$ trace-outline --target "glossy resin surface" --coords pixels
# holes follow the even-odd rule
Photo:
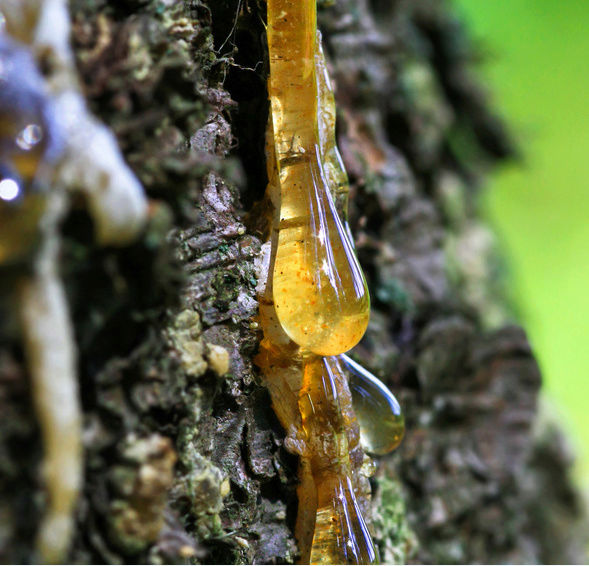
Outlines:
[[[349,374],[349,384],[352,396],[353,407],[360,427],[361,441],[364,448],[369,454],[382,455],[389,453],[399,446],[403,438],[405,430],[404,418],[398,401],[388,388],[375,376],[348,356],[343,353],[339,358]]]
[[[335,100],[316,26],[315,0],[269,0],[267,29],[270,61],[269,91],[271,106],[266,142],[268,177],[267,197],[274,210],[268,281],[260,297],[260,321],[264,335],[256,361],[263,373],[277,416],[287,432],[285,447],[300,456],[297,494],[299,500],[296,531],[301,563],[322,564],[372,564],[378,561],[378,554],[365,519],[370,499],[369,475],[372,468],[361,444],[361,428],[355,413],[350,386],[344,369],[348,359],[338,357],[358,343],[367,328],[370,304],[366,283],[355,254],[347,221],[348,180],[335,140]],[[382,403],[382,392],[373,386],[366,394],[378,394],[378,403]],[[370,405],[363,403],[359,408],[368,410]],[[383,408],[378,415],[390,415]],[[392,444],[388,435],[385,444]]]
[[[272,200],[276,207],[274,223],[271,293],[278,319],[286,334],[304,350],[321,355],[335,355],[348,350],[358,343],[368,324],[370,304],[366,283],[346,231],[339,216],[329,188],[323,164],[318,122],[318,90],[316,68],[317,39],[315,5],[310,1],[270,0],[268,4],[268,42],[270,53],[270,70],[269,87],[274,156],[277,173]]]

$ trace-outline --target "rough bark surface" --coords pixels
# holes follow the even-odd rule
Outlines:
[[[91,222],[82,206],[73,208],[63,226],[62,269],[75,325],[84,416],[85,486],[77,512],[77,532],[69,560],[76,563],[292,563],[298,555],[293,535],[297,460],[282,447],[283,435],[251,360],[258,343],[255,264],[262,241],[248,212],[265,191],[264,135],[267,113],[265,78],[267,70],[263,0],[70,0],[74,45],[81,80],[93,112],[112,128],[128,161],[153,201],[151,221],[141,241],[126,249],[99,249],[93,243]],[[477,197],[485,174],[499,161],[514,157],[514,148],[472,74],[477,55],[447,3],[430,0],[341,0],[320,2],[320,22],[337,91],[339,142],[351,180],[351,222],[374,302],[369,332],[352,354],[383,379],[398,396],[407,415],[407,436],[395,455],[380,460],[374,482],[374,526],[383,561],[423,563],[584,562],[586,515],[569,475],[572,459],[557,425],[538,408],[539,372],[523,330],[512,323],[501,263],[495,251],[493,235],[478,217]],[[0,327],[0,562],[26,562],[32,560],[32,542],[43,506],[42,451],[18,332],[3,284]]]

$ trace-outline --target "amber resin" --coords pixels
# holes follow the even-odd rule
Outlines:
[[[302,419],[302,436],[305,447],[303,457],[308,463],[301,464],[310,470],[316,494],[316,514],[314,531],[308,557],[309,564],[374,564],[377,560],[377,553],[356,497],[357,486],[354,481],[354,471],[353,459],[354,447],[358,445],[358,428],[351,405],[351,397],[336,357],[313,358],[304,362],[303,381],[299,396],[299,407]]]
[[[369,298],[363,274],[356,258],[347,221],[348,180],[335,140],[335,101],[317,31],[315,0],[268,0],[268,40],[270,60],[269,89],[271,108],[266,140],[269,185],[265,204],[274,209],[268,279],[260,298],[260,322],[265,334],[255,361],[261,369],[277,416],[287,432],[284,447],[300,456],[296,533],[302,564],[376,564],[377,552],[364,517],[369,510],[371,461],[364,453],[350,386],[377,395],[378,416],[390,417],[383,405],[383,394],[369,376],[347,379],[344,370],[350,358],[338,356],[352,348],[366,331],[369,314]],[[364,431],[376,454],[380,449],[375,426]],[[359,408],[366,426],[376,424],[368,420],[368,403],[360,396]],[[387,428],[381,444],[392,444]]]
[[[331,195],[323,167],[317,115],[316,45],[316,3],[309,0],[269,0],[267,33],[270,57],[269,93],[271,102],[271,116],[277,177],[275,184],[270,183],[275,208],[271,281],[269,288],[279,322],[288,336],[304,350],[321,355],[335,355],[351,349],[363,335],[368,324],[370,301],[364,277]]]

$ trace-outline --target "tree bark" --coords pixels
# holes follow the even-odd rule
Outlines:
[[[140,241],[125,249],[97,248],[83,203],[75,205],[62,225],[63,247],[61,269],[74,322],[84,420],[85,473],[70,561],[77,563],[292,563],[298,555],[293,530],[296,513],[297,459],[283,448],[284,437],[252,360],[261,336],[257,325],[256,264],[262,242],[251,207],[263,196],[266,184],[264,138],[268,108],[266,88],[267,64],[263,0],[71,0],[72,36],[80,79],[92,111],[113,130],[128,162],[154,203],[149,225]],[[514,146],[476,79],[477,53],[448,3],[428,0],[339,0],[320,2],[320,21],[338,103],[338,140],[351,181],[351,224],[373,301],[370,327],[354,355],[384,380],[399,399],[406,414],[407,436],[398,452],[379,460],[373,483],[373,526],[383,561],[390,563],[584,563],[586,515],[570,474],[572,457],[557,423],[537,401],[541,375],[523,330],[514,323],[504,268],[491,232],[480,217],[478,201],[486,176],[498,162],[517,157]],[[18,330],[5,286],[1,286],[0,357],[0,562],[30,562],[32,543],[44,505],[41,444]]]

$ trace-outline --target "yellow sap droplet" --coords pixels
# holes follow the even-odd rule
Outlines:
[[[321,355],[335,355],[346,351],[356,345],[363,335],[368,324],[370,304],[366,283],[352,247],[347,237],[325,183],[317,153],[301,159],[281,170],[281,197],[280,222],[273,274],[273,296],[278,320],[289,337],[303,349]]]
[[[42,160],[43,145],[36,151],[26,151],[17,146],[18,138],[11,129],[15,130],[20,116],[14,114],[14,108],[4,108],[0,106],[0,185],[0,264],[21,260],[33,247],[37,240],[39,221],[46,207],[46,194],[31,187],[33,179]]]
[[[354,410],[360,427],[360,437],[362,445],[367,452],[376,455],[385,455],[400,446],[405,430],[404,417],[399,404],[395,397],[381,381],[346,355],[338,356],[350,374],[349,382]]]
[[[41,75],[28,50],[11,41],[7,36],[0,36],[0,66],[3,72],[0,99],[0,264],[7,264],[20,261],[33,251],[39,235],[39,223],[47,204],[45,186],[39,182],[39,171],[48,153],[50,142],[47,130],[51,112]]]

